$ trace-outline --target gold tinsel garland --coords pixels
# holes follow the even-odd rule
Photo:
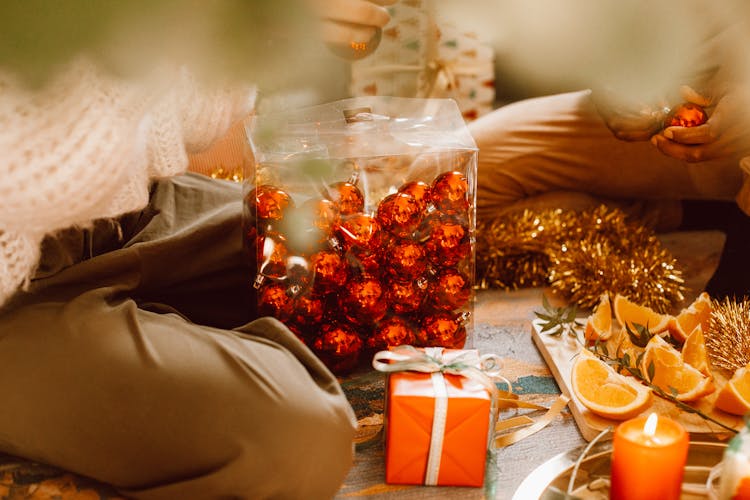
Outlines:
[[[479,288],[498,288],[511,289],[549,285],[570,302],[586,309],[591,309],[597,304],[602,293],[618,293],[661,312],[667,312],[684,299],[684,280],[673,256],[661,243],[652,230],[641,224],[628,220],[622,211],[601,206],[594,209],[581,212],[554,209],[509,213],[490,222],[477,224],[477,271]]]
[[[750,299],[745,297],[739,301],[726,298],[722,300],[712,300],[712,310],[710,327],[705,336],[706,348],[713,364],[718,367],[734,371],[750,363]]]

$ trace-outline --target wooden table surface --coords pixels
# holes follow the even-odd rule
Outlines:
[[[555,456],[582,447],[586,444],[570,412],[566,409],[544,429],[514,444],[496,451],[495,482],[484,488],[434,487],[395,485],[384,485],[383,447],[380,440],[359,448],[355,456],[355,464],[336,498],[417,499],[511,499],[522,481],[539,466]],[[523,400],[550,406],[559,395],[560,391],[542,356],[532,341],[531,322],[535,317],[534,312],[542,309],[543,289],[525,289],[513,291],[487,290],[478,292],[475,301],[473,346],[483,353],[495,353],[504,360],[503,374],[513,385],[513,390]],[[671,233],[660,235],[660,239],[683,267],[687,290],[684,306],[689,304],[704,287],[716,268],[724,242],[724,234],[715,231]],[[510,418],[522,410],[506,410],[499,418]]]

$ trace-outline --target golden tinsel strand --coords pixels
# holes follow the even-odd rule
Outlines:
[[[712,311],[709,331],[705,335],[706,347],[712,363],[716,366],[733,371],[747,365],[750,361],[750,300],[746,297],[740,300],[725,298],[720,301],[712,299]]]
[[[660,312],[666,312],[684,299],[684,280],[675,260],[649,228],[627,219],[622,211],[602,206],[582,212],[555,210],[529,211],[511,213],[487,223],[477,225],[477,266],[480,288],[495,287],[508,289],[549,284],[571,302],[582,308],[594,308],[603,292],[623,294]]]
[[[242,182],[243,178],[242,171],[241,167],[237,167],[232,169],[226,169],[222,166],[219,166],[210,173],[210,177],[215,179],[226,180],[230,180],[236,182]]]
[[[477,272],[479,288],[495,288],[510,289],[541,286],[547,283],[550,263],[546,250],[557,242],[562,233],[559,226],[562,210],[550,210],[538,212],[525,210],[500,217],[488,222],[478,222],[477,227]]]

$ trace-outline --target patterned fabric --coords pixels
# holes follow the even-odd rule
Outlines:
[[[493,50],[488,46],[481,43],[477,36],[439,18],[432,0],[402,0],[388,9],[392,17],[390,23],[385,27],[380,45],[374,53],[366,58],[352,63],[350,93],[354,96],[379,95],[410,97],[452,98],[456,100],[465,118],[472,120],[492,110],[495,96]]]

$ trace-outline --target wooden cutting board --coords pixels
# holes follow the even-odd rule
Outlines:
[[[544,358],[562,393],[570,398],[569,408],[584,438],[589,441],[595,437],[603,430],[611,426],[616,426],[618,421],[604,418],[592,413],[576,399],[571,388],[570,378],[573,361],[583,347],[574,338],[565,336],[553,336],[541,332],[541,320],[533,320],[532,325],[532,338]],[[651,407],[642,413],[648,414],[654,411],[661,415],[666,415],[680,422],[690,434],[692,439],[700,439],[704,440],[713,438],[728,439],[732,434],[714,423],[704,420],[700,416],[682,411],[666,400],[654,395]],[[732,416],[712,407],[719,390],[726,382],[727,378],[720,373],[714,373],[714,381],[717,387],[714,393],[701,399],[695,406],[706,414],[731,427],[740,430],[744,425],[742,417]]]

